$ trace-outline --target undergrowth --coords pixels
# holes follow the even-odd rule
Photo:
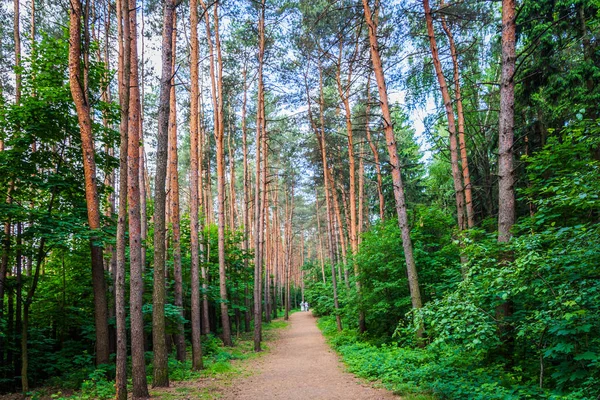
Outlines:
[[[408,398],[454,399],[478,399],[482,400],[499,399],[505,400],[528,399],[586,399],[586,393],[575,391],[565,395],[542,390],[522,382],[518,374],[506,371],[501,365],[491,365],[481,357],[457,347],[418,348],[400,347],[395,344],[374,345],[365,341],[353,330],[337,331],[334,317],[327,316],[319,319],[318,325],[326,337],[328,342],[342,357],[349,371],[364,379],[381,382],[386,388]]]
[[[182,381],[191,381],[209,377],[232,377],[243,372],[240,368],[231,363],[231,361],[248,359],[258,356],[253,351],[252,329],[250,333],[240,333],[240,337],[234,338],[234,347],[224,347],[220,339],[213,335],[208,335],[202,338],[203,359],[204,369],[199,371],[193,371],[190,354],[192,349],[188,347],[188,356],[184,363],[176,360],[174,351],[169,358],[169,377],[171,382]],[[72,375],[49,383],[52,385],[27,394],[31,400],[50,398],[60,400],[86,400],[115,398],[115,383],[114,379],[115,369],[114,364],[94,368],[88,367],[78,371],[74,371]],[[277,330],[286,327],[288,323],[282,320],[276,320],[263,325],[263,350],[268,350],[267,342],[275,336]],[[146,358],[148,362],[146,371],[149,384],[152,380],[152,352],[146,352]],[[131,379],[128,383],[128,390],[131,390]],[[78,390],[74,394],[70,394],[74,389]]]

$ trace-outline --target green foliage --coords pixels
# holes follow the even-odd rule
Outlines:
[[[514,238],[507,244],[499,244],[491,228],[496,222],[489,220],[459,236],[453,232],[454,220],[443,208],[416,205],[410,214],[411,231],[424,304],[422,309],[412,312],[396,220],[390,220],[373,226],[365,233],[355,260],[359,266],[362,289],[362,302],[367,318],[367,335],[359,335],[355,332],[359,301],[355,291],[339,284],[345,331],[336,332],[328,273],[326,285],[321,282],[317,264],[305,264],[310,281],[306,293],[316,315],[327,315],[319,322],[331,344],[341,353],[350,370],[363,377],[380,381],[401,394],[427,392],[445,398],[501,399],[544,398],[592,399],[599,395],[600,365],[600,289],[598,282],[600,275],[600,164],[597,156],[600,145],[600,121],[586,120],[583,109],[573,123],[548,137],[546,147],[523,159],[529,183],[519,191],[523,203],[530,203],[532,213],[520,218],[514,228]],[[422,327],[425,334],[424,342],[415,342],[415,332]],[[457,238],[461,240],[460,251],[465,263],[460,265]]]
[[[398,321],[405,320],[405,315],[411,308],[405,262],[397,220],[390,219],[375,225],[368,231],[364,233],[359,252],[355,257],[355,261],[359,266],[362,289],[362,307],[367,310],[366,319],[369,334],[373,337],[391,338]],[[451,236],[453,224],[452,218],[436,207],[423,207],[418,207],[411,215],[412,229],[411,235],[414,242],[414,254],[420,277],[423,297],[427,299],[439,297],[455,285],[460,276],[458,264],[459,258],[458,249]],[[315,280],[307,285],[306,297],[316,315],[331,315],[334,309],[331,296],[330,267],[326,265],[327,277],[327,284],[322,283],[320,268],[315,264],[306,264],[305,269],[311,273]],[[348,324],[354,326],[359,304],[354,291],[346,289],[342,282],[338,282],[338,289],[343,316]]]
[[[465,352],[463,347],[445,345],[432,348],[399,347],[394,344],[385,344],[378,346],[361,341],[357,334],[348,330],[337,332],[334,318],[327,317],[319,319],[319,325],[329,342],[342,357],[349,371],[365,379],[381,382],[385,387],[403,396],[414,394],[429,395],[433,398],[465,399],[514,399],[533,398],[572,399],[596,398],[584,390],[579,390],[566,395],[551,392],[526,383],[518,372],[507,372],[501,363],[491,363],[478,352]]]
[[[507,247],[496,243],[495,236],[476,231],[469,232],[464,252],[468,258],[466,277],[453,292],[428,304],[418,312],[419,320],[423,322],[430,341],[429,351],[450,346],[463,349],[466,353],[505,365],[505,370],[521,379],[522,384],[537,386],[542,375],[542,386],[577,395],[597,396],[599,392],[595,383],[600,378],[600,339],[591,332],[600,332],[600,289],[596,283],[600,274],[600,226],[595,217],[600,209],[598,163],[593,157],[593,151],[598,148],[598,122],[583,121],[563,131],[561,135],[550,138],[547,147],[527,159],[530,184],[523,192],[536,209],[534,216],[522,218],[516,228],[517,235]],[[507,319],[510,340],[498,335],[498,307],[508,302],[514,311]]]

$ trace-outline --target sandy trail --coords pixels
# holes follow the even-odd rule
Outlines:
[[[352,375],[345,371],[336,354],[328,347],[323,336],[317,327],[315,319],[309,312],[297,312],[290,316],[290,326],[282,332],[279,339],[273,345],[270,353],[258,359],[252,367],[259,370],[251,376],[237,381],[225,391],[223,398],[233,400],[285,399],[293,400],[320,399],[342,399],[346,400],[357,399],[399,399],[388,391],[373,388],[359,381]]]

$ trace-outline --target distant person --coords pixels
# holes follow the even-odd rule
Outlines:
[[[300,303],[301,309],[301,311],[305,311],[305,306],[304,302],[302,302]]]
[[[309,303],[307,302],[305,302],[305,311],[307,311],[308,313],[309,309]]]

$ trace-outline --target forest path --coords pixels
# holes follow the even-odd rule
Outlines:
[[[279,339],[273,344],[270,353],[256,360],[251,367],[259,370],[251,376],[235,381],[223,394],[224,399],[246,400],[273,399],[299,400],[316,399],[322,400],[337,399],[351,400],[398,399],[398,397],[382,389],[376,389],[361,382],[351,374],[345,371],[336,354],[328,347],[322,334],[316,325],[316,321],[310,312],[298,312],[290,315],[290,326],[281,332]]]

